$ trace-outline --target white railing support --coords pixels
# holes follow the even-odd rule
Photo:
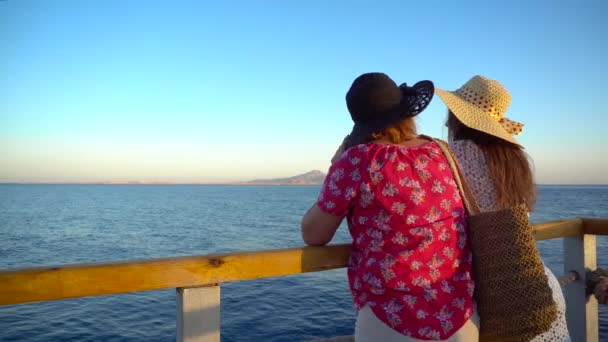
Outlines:
[[[220,342],[220,285],[213,286],[184,288],[177,288],[177,336],[176,338],[177,342]]]
[[[586,269],[591,269],[593,270],[597,268],[596,254],[596,237],[593,235],[587,235],[581,234],[580,236],[564,237],[564,274],[573,271],[578,273],[581,278],[567,285],[564,289],[567,310],[566,312],[568,328],[573,341],[599,342],[599,338],[598,303],[592,295],[587,303],[586,296]]]

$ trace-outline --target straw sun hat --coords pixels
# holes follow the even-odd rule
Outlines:
[[[521,133],[524,124],[510,120],[504,116],[510,103],[511,96],[507,90],[497,81],[486,78],[482,76],[475,76],[456,91],[449,91],[438,89],[434,89],[437,94],[461,123],[468,127],[502,139],[515,144],[520,145],[520,143],[512,136]]]

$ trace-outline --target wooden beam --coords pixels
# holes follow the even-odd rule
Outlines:
[[[583,218],[582,220],[585,234],[598,235],[608,235],[608,219],[597,219]]]
[[[536,240],[544,240],[563,237],[574,236],[578,236],[582,234],[583,230],[583,221],[579,217],[574,219],[570,219],[544,222],[535,224],[532,225],[534,229],[535,235]]]
[[[217,255],[193,256],[108,263],[68,265],[7,270],[0,271],[0,305],[52,300],[89,296],[104,295],[170,288],[206,286],[219,283],[326,270],[345,267],[350,253],[350,244],[319,247],[309,247],[236,253]],[[566,220],[538,223],[533,225],[537,240],[578,235],[582,233],[582,219],[570,219]]]
[[[0,305],[52,300],[88,296],[112,294],[169,288],[202,286],[233,281],[286,275],[306,272],[319,271],[344,267],[347,263],[350,247],[349,244],[320,247],[310,247],[216,255],[183,257],[99,264],[86,264],[20,269],[0,271]]]

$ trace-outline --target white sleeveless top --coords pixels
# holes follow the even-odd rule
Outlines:
[[[463,173],[475,197],[482,212],[492,211],[501,209],[498,203],[497,193],[491,178],[484,153],[476,144],[469,140],[449,141],[450,147],[455,154],[460,164]],[[545,272],[548,278],[548,281],[553,293],[553,298],[557,305],[558,311],[558,316],[548,331],[535,337],[531,342],[556,342],[571,341],[567,327],[565,314],[566,310],[566,306],[563,294],[559,283],[554,274],[545,266]]]

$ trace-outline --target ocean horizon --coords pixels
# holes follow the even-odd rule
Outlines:
[[[0,245],[0,269],[86,263],[107,262],[296,247],[302,246],[299,223],[303,214],[314,202],[319,190],[319,185],[290,186],[192,185],[183,184],[102,186],[86,184],[5,184],[0,186],[0,233],[4,238]],[[347,284],[345,269],[222,284],[221,301],[221,341],[299,341],[353,334],[355,314]],[[174,289],[132,293],[5,306],[0,307],[0,341],[175,341],[176,298]],[[608,218],[608,185],[541,185],[539,189],[539,200],[536,211],[531,214],[532,223],[576,217]],[[547,266],[558,276],[564,275],[562,238],[538,242],[538,247]],[[598,236],[597,241],[598,266],[608,267],[608,237]],[[600,340],[608,340],[608,309],[600,305]],[[347,243],[351,238],[343,225],[331,243]]]

